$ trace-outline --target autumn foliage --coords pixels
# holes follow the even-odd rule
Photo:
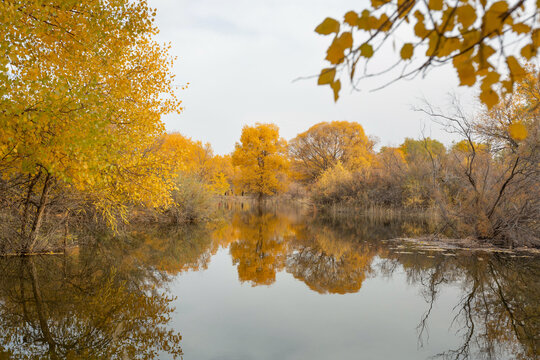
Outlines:
[[[261,200],[264,196],[276,194],[284,190],[286,185],[286,177],[289,165],[286,153],[286,141],[279,136],[279,130],[277,126],[273,124],[257,124],[254,126],[245,126],[242,131],[240,142],[236,144],[234,152],[232,156],[232,162],[234,166],[238,167],[240,173],[237,179],[237,185],[244,191],[248,193],[255,194]]]
[[[536,0],[518,1],[468,0],[455,2],[444,0],[419,1],[415,0],[372,0],[370,6],[360,11],[348,11],[341,21],[327,17],[314,30],[319,34],[333,37],[325,57],[331,66],[321,70],[317,84],[330,86],[337,101],[341,88],[341,74],[345,73],[355,88],[362,79],[391,74],[381,86],[402,78],[412,78],[442,64],[451,63],[457,73],[461,86],[480,84],[480,100],[490,109],[501,100],[500,94],[512,94],[514,84],[523,80],[527,73],[524,64],[536,58],[540,44],[540,31],[538,19],[539,4]],[[396,59],[386,68],[374,68],[380,58],[387,57],[387,52],[396,52]]]
[[[366,136],[363,128],[359,123],[343,121],[333,121],[315,124],[305,132],[299,134],[289,142],[289,153],[292,159],[293,169],[301,180],[312,181],[324,172],[340,162],[348,168],[354,170],[368,167],[372,164],[374,157],[374,152],[373,150],[374,142]]]
[[[411,70],[410,75],[444,62],[452,62],[462,85],[480,84],[480,100],[487,109],[469,118],[458,108],[453,116],[438,113],[429,106],[422,110],[461,139],[448,147],[433,138],[405,139],[400,146],[375,148],[375,142],[358,122],[332,121],[318,122],[286,143],[275,124],[259,123],[245,126],[232,154],[215,155],[211,145],[176,133],[166,133],[161,117],[180,110],[168,47],[156,42],[155,12],[143,1],[32,1],[0,1],[2,32],[0,39],[0,252],[24,254],[46,251],[66,243],[72,227],[88,228],[88,222],[115,229],[131,220],[183,223],[212,220],[215,200],[229,195],[253,196],[260,202],[271,196],[304,197],[317,207],[339,206],[396,208],[410,210],[437,210],[456,234],[538,244],[538,187],[538,137],[539,101],[538,70],[523,62],[536,56],[539,36],[537,18],[528,13],[539,6],[526,1],[514,3],[472,0],[454,4],[447,1],[372,1],[371,8],[359,13],[347,12],[342,23],[328,18],[316,28],[317,33],[334,37],[326,55],[331,67],[320,72],[319,85],[330,85],[337,99],[341,85],[339,75],[346,66],[352,81],[359,60],[372,58],[404,22],[413,25],[414,35],[399,46],[400,62],[411,63],[421,51],[427,60]],[[519,54],[507,52],[506,34],[511,32]],[[493,64],[498,55],[507,66],[504,74]],[[370,35],[358,43],[359,34]]]

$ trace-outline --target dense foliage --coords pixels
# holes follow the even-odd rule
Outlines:
[[[173,77],[170,71],[171,61],[166,48],[152,39],[158,30],[153,24],[154,14],[144,1],[120,1],[108,2],[97,0],[80,2],[65,0],[61,1],[3,1],[0,5],[0,22],[3,28],[0,42],[0,127],[0,169],[6,194],[4,200],[8,202],[20,220],[16,235],[22,239],[19,251],[30,252],[38,245],[38,236],[44,216],[59,194],[76,192],[92,204],[112,226],[118,216],[125,217],[127,203],[144,204],[151,207],[163,206],[169,202],[168,192],[173,188],[171,164],[154,151],[155,142],[164,131],[161,115],[181,109],[174,95]]]

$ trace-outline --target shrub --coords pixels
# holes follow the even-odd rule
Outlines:
[[[176,183],[177,189],[172,192],[173,204],[166,212],[170,217],[172,221],[176,223],[193,223],[205,221],[211,218],[213,210],[213,195],[209,190],[207,185],[197,176],[183,173],[178,176]]]

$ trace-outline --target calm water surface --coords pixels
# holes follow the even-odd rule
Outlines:
[[[71,255],[0,259],[0,359],[173,359],[357,359],[424,359],[434,357],[457,359],[536,359],[540,350],[540,258],[529,255],[456,251],[423,250],[387,240],[399,236],[414,236],[429,231],[429,224],[417,219],[347,218],[308,216],[299,210],[269,209],[262,211],[239,209],[227,215],[223,221],[207,227],[180,230],[156,228],[134,230],[119,239],[111,236],[99,236],[99,241]]]

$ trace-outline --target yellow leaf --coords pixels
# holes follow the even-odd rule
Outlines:
[[[531,35],[532,42],[532,46],[537,49],[539,46],[540,48],[540,29],[534,29]]]
[[[463,27],[463,29],[467,29],[468,28],[476,22],[477,16],[476,11],[470,4],[466,4],[466,5],[461,6],[456,9],[456,12],[459,23],[461,23]]]
[[[331,84],[334,80],[336,72],[336,68],[325,68],[327,69],[322,69],[318,79],[318,85],[320,85]]]
[[[361,55],[367,58],[369,58],[373,56],[373,49],[371,45],[367,43],[363,43],[360,47]]]
[[[337,101],[339,97],[339,92],[341,88],[341,84],[340,80],[337,80],[330,85],[333,91],[334,96],[334,100]]]
[[[326,60],[333,64],[338,64],[344,61],[344,53],[345,47],[343,47],[341,37],[339,38],[335,38],[331,45],[329,47],[327,51],[327,55]]]
[[[424,22],[425,17],[424,16],[418,9],[414,14],[414,15],[417,20],[416,25],[415,23],[414,29],[415,35],[421,38],[425,38],[429,33],[429,32],[426,28]]]
[[[356,26],[359,18],[357,13],[353,11],[348,11],[344,16],[344,21],[351,26]]]
[[[499,97],[497,93],[490,88],[483,88],[480,94],[480,98],[481,102],[487,106],[489,110],[490,109],[499,102]]]
[[[429,0],[428,6],[430,10],[438,11],[442,10],[443,6],[443,0]]]
[[[332,64],[338,64],[342,62],[344,58],[344,56],[343,49],[331,45],[328,49],[327,51],[327,55],[325,59],[329,61]]]
[[[491,67],[492,67],[488,60],[492,55],[496,53],[496,50],[491,47],[491,46],[483,44],[480,44],[479,46],[477,55],[473,57],[473,61],[477,63],[478,65],[477,67],[480,73],[482,70],[486,70]]]
[[[526,139],[528,135],[528,132],[526,128],[521,122],[517,122],[512,124],[508,126],[508,131],[511,138],[517,141],[520,141]]]
[[[504,13],[508,10],[508,2],[505,0],[501,0],[492,4],[489,9],[488,12],[490,12],[490,11],[498,14],[499,15],[503,14]]]
[[[441,39],[440,35],[435,32],[433,32],[428,35],[429,40],[429,45],[427,50],[426,51],[426,56],[439,56],[438,52],[441,47],[441,43],[445,39]]]
[[[498,34],[502,33],[502,29],[503,23],[502,24],[503,16],[502,16],[508,9],[508,2],[504,0],[496,2],[492,4],[490,8],[485,12],[483,20],[483,29],[485,34],[491,34],[491,38]]]
[[[513,87],[514,83],[510,80],[503,80],[501,83],[504,89],[505,90],[509,93],[511,93],[513,91]]]
[[[521,23],[517,23],[512,26],[512,30],[516,33],[518,34],[527,33],[531,31],[531,27],[529,25]]]
[[[529,60],[535,56],[537,52],[537,50],[531,45],[533,44],[527,44],[522,48],[520,53],[521,55],[522,56],[528,60]]]
[[[460,42],[459,38],[455,37],[452,37],[448,38],[444,38],[444,42],[443,40],[437,55],[439,57],[443,57],[451,55],[454,51],[458,50],[460,45]]]
[[[517,60],[514,56],[508,56],[506,59],[508,67],[509,68],[512,80],[516,82],[519,81],[525,77],[526,73],[526,72],[521,66]]]
[[[413,44],[409,43],[405,43],[407,44],[404,44],[401,50],[400,55],[402,59],[407,60],[411,58],[413,54],[414,48]]]
[[[378,18],[378,22],[377,29],[378,27],[381,31],[386,32],[390,30],[392,28],[393,24],[391,20],[390,21],[387,15],[383,13],[379,19]]]
[[[376,9],[389,2],[391,0],[371,0],[371,4],[374,9]]]
[[[343,32],[338,39],[339,42],[341,47],[344,49],[346,49],[352,47],[353,41],[352,33],[350,32]]]
[[[458,73],[458,76],[460,80],[460,85],[471,86],[475,84],[476,80],[476,71],[472,63],[472,60],[468,59],[462,62],[459,57],[455,57],[453,63],[454,61],[454,66]]]
[[[321,24],[316,27],[315,32],[316,32],[323,35],[328,35],[332,33],[338,33],[340,28],[340,23],[336,20],[332,18],[327,17]]]
[[[484,77],[484,78],[481,85],[481,89],[485,89],[487,90],[491,89],[491,86],[500,80],[500,75],[496,72],[492,72],[494,71],[490,72]]]
[[[327,51],[327,55],[326,59],[333,64],[338,64],[344,61],[344,57],[345,57],[344,53],[345,49],[350,48],[353,41],[351,32],[345,32],[340,36],[334,39],[332,43],[329,47]]]

